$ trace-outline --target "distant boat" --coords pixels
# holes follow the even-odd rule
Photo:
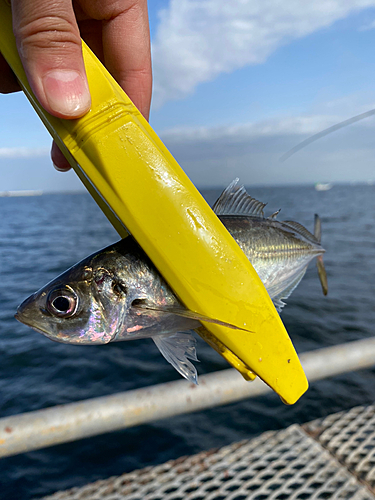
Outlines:
[[[318,191],[326,191],[330,190],[333,186],[333,184],[331,183],[316,183],[315,185],[315,189]]]
[[[0,191],[0,197],[11,197],[30,196],[39,196],[43,194],[43,191],[39,190],[15,190],[13,191]]]

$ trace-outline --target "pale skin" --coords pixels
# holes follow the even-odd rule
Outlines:
[[[68,119],[78,118],[89,110],[91,102],[82,56],[80,37],[82,37],[133,101],[144,116],[148,119],[151,99],[152,81],[149,27],[148,21],[147,0],[77,0],[73,1],[69,0],[12,0],[13,27],[18,49],[30,86],[41,104],[52,115]],[[21,90],[14,75],[0,53],[0,92],[5,93],[15,92]],[[71,168],[57,146],[53,143],[51,153],[53,163],[58,170],[65,171]]]

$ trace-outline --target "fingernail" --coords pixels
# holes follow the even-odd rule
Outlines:
[[[70,165],[66,167],[61,167],[57,166],[54,162],[53,165],[53,166],[57,171],[62,172],[66,172],[71,169]]]
[[[43,79],[43,85],[47,100],[52,110],[57,113],[69,117],[79,117],[89,110],[91,103],[91,99],[86,79],[79,72],[68,70],[53,70],[45,75]]]

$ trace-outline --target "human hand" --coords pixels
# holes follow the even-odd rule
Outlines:
[[[30,85],[41,105],[52,115],[67,119],[79,118],[89,110],[91,102],[83,61],[80,38],[81,36],[148,120],[151,99],[152,81],[149,26],[148,25],[147,0],[73,0],[73,6],[71,0],[12,0],[13,28],[16,39],[18,51]],[[20,87],[7,63],[0,53],[0,92],[7,93],[18,91]],[[70,166],[54,142],[51,151],[52,161],[58,170],[68,170]]]

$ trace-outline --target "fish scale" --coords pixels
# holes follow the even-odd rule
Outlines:
[[[298,233],[297,229],[291,228],[282,222],[260,216],[219,216],[222,222],[247,256],[256,270],[272,299],[290,285],[297,275],[303,271],[312,259],[324,253],[322,246],[316,241],[314,236],[310,233],[310,240],[306,238],[307,233],[303,234]],[[285,286],[280,286],[281,282]]]

